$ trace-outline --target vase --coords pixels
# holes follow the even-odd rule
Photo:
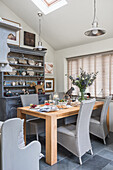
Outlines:
[[[85,89],[80,89],[80,91],[81,95],[79,100],[81,100],[79,101],[85,100],[85,95],[84,97],[85,93]]]

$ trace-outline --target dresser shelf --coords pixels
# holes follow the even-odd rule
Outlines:
[[[27,76],[19,75],[4,75],[4,77],[21,77],[25,78],[23,77],[32,78],[44,78],[44,76],[33,76],[25,75]]]
[[[35,51],[31,49],[24,48],[11,45],[9,45],[10,51],[10,52],[8,55],[9,65],[12,66],[14,71],[16,70],[16,71],[15,75],[10,75],[10,73],[0,73],[0,77],[1,81],[0,85],[0,97],[4,97],[6,90],[7,89],[12,92],[13,97],[14,96],[19,95],[23,93],[22,89],[28,90],[30,94],[31,93],[35,93],[35,88],[28,85],[26,84],[28,83],[32,84],[34,82],[36,85],[40,83],[44,83],[45,79],[45,75],[44,64],[45,64],[44,60],[45,52]],[[14,82],[18,82],[16,83],[20,84],[20,82],[25,82],[25,85],[14,85],[16,86],[10,85]],[[25,64],[21,64],[20,61],[20,59],[22,59],[26,60],[26,62]],[[14,58],[17,63],[11,63],[10,60],[11,62],[10,58]],[[30,65],[29,61],[31,61],[29,60],[34,61],[34,65]],[[21,74],[25,74],[26,73],[26,75],[24,76]],[[42,66],[39,66],[40,62]],[[32,72],[34,72],[34,75],[31,73]],[[30,74],[31,74],[34,76],[28,75]],[[29,70],[29,74],[28,73]],[[23,73],[24,71],[25,73]],[[5,86],[4,84],[5,82]]]
[[[41,66],[31,65],[17,64],[14,64],[10,63],[9,62],[10,66],[14,66],[27,67],[34,67],[39,68],[43,68],[45,66]]]

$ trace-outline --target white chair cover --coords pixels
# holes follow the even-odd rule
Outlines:
[[[82,101],[79,112],[76,126],[71,124],[63,127],[63,126],[58,128],[58,143],[60,144],[70,151],[78,157],[79,157],[80,163],[81,164],[82,164],[81,157],[83,155],[88,151],[91,150],[92,153],[92,149],[89,134],[89,125],[90,119],[94,104],[95,104],[95,99],[91,99],[93,100],[83,101]]]
[[[21,132],[22,132],[22,128],[23,122],[18,118],[13,118],[15,119],[10,119],[4,122],[1,129],[1,141],[0,151],[1,159],[1,170],[39,170],[39,157],[41,150],[41,146],[39,142],[38,141],[34,141],[32,142],[28,145],[24,147],[20,148],[18,145],[18,138]]]
[[[102,139],[103,139],[105,145],[106,143],[105,139],[109,132],[108,133],[107,122],[107,113],[110,102],[112,98],[112,96],[107,96],[109,97],[106,97],[101,113],[100,118],[99,116],[93,117],[91,118],[90,123],[90,133]]]

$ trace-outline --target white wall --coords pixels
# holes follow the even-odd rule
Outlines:
[[[20,46],[22,47],[29,48],[31,47],[25,46],[23,44],[23,35],[24,31],[29,31],[27,32],[35,33],[36,35],[36,46],[38,43],[38,36],[34,30],[33,30],[20,18],[13,13],[13,11],[12,11],[4,4],[0,1],[0,17],[2,17],[16,22],[20,23],[23,29],[20,31]],[[54,64],[54,55],[55,53],[52,47],[43,40],[42,39],[43,43],[43,46],[47,48],[47,52],[45,57],[45,61],[49,62],[53,62]],[[52,76],[48,76],[50,77],[54,77],[55,73],[55,72],[54,70],[54,75]],[[48,77],[47,75],[46,77]]]

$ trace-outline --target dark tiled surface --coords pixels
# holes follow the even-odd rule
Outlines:
[[[113,151],[110,151],[106,149],[103,150],[97,154],[102,157],[110,160],[113,161]]]
[[[101,170],[113,170],[113,165],[109,164],[108,164]]]
[[[109,162],[110,164],[110,160],[104,158],[97,155],[96,155],[90,159],[83,164],[83,165],[78,167],[78,170],[102,170]]]
[[[78,158],[64,148],[62,146],[58,145],[58,155],[57,164],[53,165],[54,166],[49,166],[49,165],[45,163],[45,158],[42,158],[40,161],[40,170],[113,170],[113,133],[110,133],[110,137],[106,139],[107,143],[107,145],[104,145],[102,140],[96,137],[92,136],[91,135],[91,140],[94,156],[90,155],[90,153],[86,153],[82,158],[83,165],[79,165],[79,161]],[[45,141],[43,135],[40,138],[40,140],[42,148],[42,152],[45,156]],[[28,142],[34,140],[34,137],[32,137],[30,141],[28,138]]]

